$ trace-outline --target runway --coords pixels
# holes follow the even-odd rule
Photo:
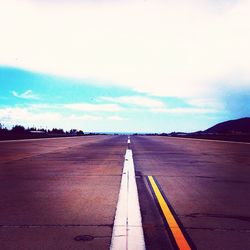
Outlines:
[[[81,137],[12,141],[0,142],[0,241],[2,249],[110,249],[112,234],[123,172],[124,156],[128,146],[128,136],[87,136]],[[167,202],[184,237],[191,248],[204,249],[250,249],[250,149],[250,144],[233,143],[188,139],[183,139],[155,136],[130,136],[129,147],[133,153],[136,180],[146,249],[176,249],[176,243],[166,219],[162,211],[150,182],[149,175],[155,180],[163,197]]]
[[[181,223],[195,245],[199,249],[250,249],[250,150],[250,144],[232,143],[201,140],[171,138],[167,137],[144,137],[138,136],[131,139],[137,175],[141,177],[137,179],[140,187],[140,199],[147,249],[167,249],[159,243],[164,241],[165,247],[167,244],[166,239],[169,235],[163,233],[164,226],[161,220],[156,219],[157,206],[151,202],[153,198],[146,180],[147,176],[152,175],[156,178],[178,217]]]
[[[12,142],[2,142],[0,149],[1,159],[0,194],[0,233],[1,249],[108,249],[111,242],[112,228],[118,196],[124,155],[127,145],[126,137],[97,136],[83,137],[35,140],[31,141],[27,140]]]

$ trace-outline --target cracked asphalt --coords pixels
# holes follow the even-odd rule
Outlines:
[[[135,168],[139,177],[137,180],[139,186],[143,182],[144,187],[141,188],[141,192],[150,192],[145,177],[148,175],[154,175],[158,181],[180,220],[194,243],[198,249],[214,250],[229,249],[250,249],[250,144],[233,143],[184,139],[155,136],[139,136],[132,137],[131,144],[134,155]],[[162,222],[155,219],[155,215],[151,212],[157,209],[149,202],[152,197],[145,197],[139,202],[145,206],[142,206],[142,215],[144,223],[144,231],[146,238],[148,249],[172,249],[168,246],[163,246],[152,240],[156,235],[156,230],[159,231],[159,227],[163,227]],[[151,206],[150,211],[146,208],[147,204]],[[161,237],[158,241],[163,241]]]
[[[126,137],[118,136],[114,137],[108,136],[91,136],[83,137],[17,141],[13,142],[0,142],[0,153],[1,157],[0,166],[0,237],[1,249],[23,249],[27,250],[42,249],[108,249],[110,244],[114,217],[118,197],[125,150],[127,146]]]
[[[83,137],[12,141],[0,142],[0,237],[1,249],[11,250],[18,249],[32,250],[51,249],[109,249],[124,160],[124,154],[127,147],[127,136],[88,136]],[[155,202],[145,177],[152,174],[157,180],[187,232],[198,249],[250,249],[250,144],[233,143],[154,136],[131,136],[131,143],[130,147],[133,151],[144,233],[147,249],[172,249],[171,243]]]

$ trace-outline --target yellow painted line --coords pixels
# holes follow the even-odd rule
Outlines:
[[[161,209],[167,222],[170,229],[172,233],[177,245],[180,250],[191,250],[191,248],[188,243],[183,234],[179,226],[169,208],[169,207],[166,202],[152,176],[148,176],[148,178],[149,180],[156,197],[159,203]]]

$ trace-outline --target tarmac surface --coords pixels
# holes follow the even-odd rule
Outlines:
[[[124,155],[127,148],[127,136],[88,136],[82,137],[27,140],[0,142],[0,248],[9,250],[16,249],[109,249],[110,244],[124,161]],[[147,176],[151,175],[155,177],[179,219],[184,229],[197,249],[250,249],[250,144],[189,139],[184,139],[155,136],[131,136],[131,148],[133,153],[145,241],[147,249],[174,249],[162,217],[148,184]]]
[[[111,241],[112,229],[118,196],[125,151],[127,147],[126,137],[95,136],[83,137],[31,140],[0,142],[0,153],[1,157],[0,168],[0,249],[11,249],[98,249],[108,249]]]
[[[157,207],[150,202],[153,198],[148,195],[150,192],[145,177],[149,175],[154,175],[175,211],[183,226],[186,230],[197,249],[217,250],[222,249],[250,249],[250,144],[190,139],[184,139],[164,137],[146,137],[138,136],[132,138],[131,142],[134,155],[135,168],[138,176],[137,181],[140,187],[140,201],[146,244],[148,249],[171,249],[166,242],[166,235],[163,234],[163,225],[156,215]],[[158,241],[152,241],[152,239],[158,237]]]

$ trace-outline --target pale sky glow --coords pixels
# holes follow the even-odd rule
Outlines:
[[[215,122],[237,117],[234,99],[248,101],[249,97],[246,93],[250,90],[250,14],[250,0],[206,0],[196,1],[192,0],[146,1],[96,1],[78,0],[72,1],[0,0],[0,28],[1,32],[0,51],[0,67],[10,67],[30,72],[35,76],[30,78],[24,74],[21,82],[17,76],[12,78],[13,84],[9,84],[10,75],[6,73],[0,74],[0,84],[4,95],[0,96],[0,118],[5,116],[5,123],[15,122],[14,116],[18,109],[24,118],[32,122],[41,120],[39,114],[50,121],[46,126],[53,126],[70,117],[81,127],[80,121],[94,121],[88,125],[90,131],[95,120],[107,121],[103,129],[135,130],[146,129],[139,126],[152,116],[155,121],[150,130],[164,131],[163,118],[171,120],[168,129],[172,130],[171,124],[176,124],[178,129],[185,130],[183,120],[191,118],[190,114],[202,115],[203,122],[189,123],[187,130],[204,129]],[[67,86],[63,92],[63,87],[51,89],[55,83],[51,80],[50,84],[45,83],[47,78],[52,76],[66,79],[60,86]],[[247,107],[240,115],[250,116],[250,111]],[[97,86],[99,92],[95,94],[95,90],[85,86]],[[120,125],[109,125],[108,120],[120,123]],[[39,113],[32,114],[35,104]],[[148,116],[144,116],[137,113],[148,111]],[[11,94],[17,100],[8,101]],[[131,121],[138,118],[133,127]],[[51,105],[52,99],[58,102]],[[103,130],[98,125],[96,130]],[[169,117],[173,114],[179,117]],[[70,90],[70,86],[77,90]],[[56,107],[63,107],[63,111]],[[42,90],[43,85],[48,87]],[[159,117],[153,117],[157,113]]]
[[[239,1],[226,5],[218,5],[216,1],[198,1],[139,2],[135,3],[125,2],[115,4],[111,1],[103,4],[92,3],[88,1],[66,2],[62,4],[58,1],[42,3],[44,1],[10,1],[1,1],[1,17],[0,28],[5,35],[1,37],[0,63],[55,74],[96,80],[101,83],[109,83],[128,86],[140,91],[156,95],[163,95],[188,96],[204,94],[212,90],[218,81],[230,81],[226,84],[244,85],[250,78],[249,50],[250,38],[249,30],[250,26],[250,1]]]
[[[130,105],[142,107],[149,108],[164,108],[165,106],[165,104],[163,102],[156,99],[140,96],[122,96],[118,97],[114,97],[116,98],[110,97],[102,97],[101,100],[118,103]]]
[[[64,107],[69,109],[81,111],[97,111],[108,112],[121,111],[122,109],[123,108],[119,106],[114,104],[94,104],[80,103],[76,103],[74,104],[68,104],[64,105]]]

